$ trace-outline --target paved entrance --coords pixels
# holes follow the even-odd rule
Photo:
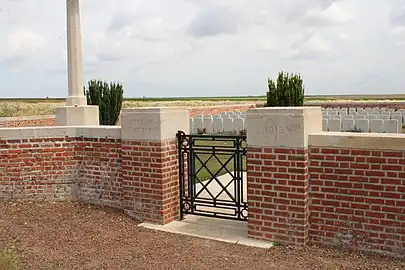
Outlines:
[[[187,135],[180,130],[177,135],[179,151],[180,198],[181,218],[186,214],[199,215],[203,216],[247,221],[248,215],[248,210],[246,190],[246,161],[247,147],[246,136],[242,135],[238,136],[212,135]]]
[[[173,233],[208,239],[224,242],[266,249],[272,247],[274,243],[266,241],[248,238],[248,232],[247,223],[234,220],[230,220],[206,217],[194,215],[186,215],[183,220],[178,221],[174,221],[165,225],[159,225],[147,223],[143,223],[139,225],[141,227]]]

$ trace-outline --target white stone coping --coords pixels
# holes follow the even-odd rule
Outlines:
[[[97,138],[116,139],[121,139],[121,126],[105,126],[83,127],[77,127],[73,126],[65,127],[54,126],[50,127],[33,127],[11,128],[0,128],[0,140],[28,139],[43,138],[52,138],[75,137]]]
[[[0,122],[18,121],[22,121],[37,120],[54,119],[57,117],[54,115],[42,115],[40,116],[29,116],[11,117],[0,117]]]
[[[331,132],[324,132],[320,133],[313,133],[309,134],[309,147],[348,148],[359,149],[382,150],[400,150],[405,151],[405,134],[381,133],[365,133]]]

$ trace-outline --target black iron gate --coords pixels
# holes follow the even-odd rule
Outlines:
[[[247,142],[245,135],[232,136],[220,135],[187,135],[180,130],[177,135],[179,155],[180,195],[180,217],[183,218],[184,214],[189,214],[230,219],[243,220],[247,220],[248,210],[246,194],[246,181],[245,177],[246,165]]]

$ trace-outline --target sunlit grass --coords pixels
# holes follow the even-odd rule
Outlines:
[[[17,255],[13,250],[6,248],[2,249],[0,249],[0,270],[15,270],[20,269],[20,263],[18,259]]]

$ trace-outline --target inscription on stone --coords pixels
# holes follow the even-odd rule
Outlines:
[[[272,125],[270,126],[266,126],[264,130],[264,135],[271,136],[271,141],[274,142],[278,142],[280,139],[283,140],[283,138],[288,137],[291,133],[292,132],[290,128],[285,126]]]
[[[147,133],[158,132],[159,130],[159,121],[155,121],[151,119],[134,119],[133,122],[133,129],[132,127],[133,132],[138,133]]]
[[[291,132],[291,129],[287,127],[279,126],[275,126],[275,125],[273,126],[269,126],[265,127],[265,133],[268,134],[276,133],[278,134],[282,134]]]

